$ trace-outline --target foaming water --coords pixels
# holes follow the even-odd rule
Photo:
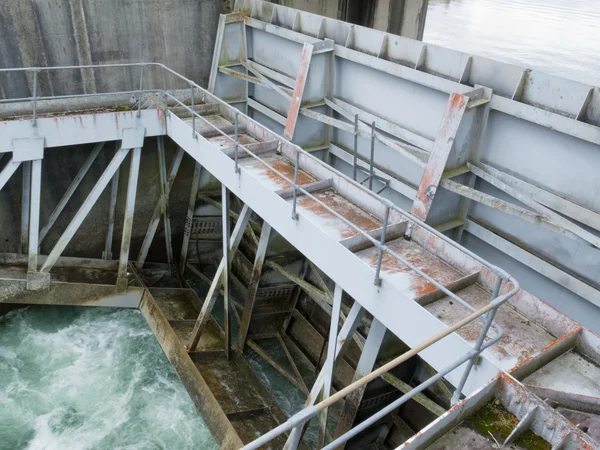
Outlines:
[[[600,4],[600,0],[430,0],[424,34],[424,41],[430,43],[498,60],[595,85],[600,85]]]
[[[96,308],[30,307],[14,311],[0,318],[0,449],[62,450],[113,449],[213,449],[217,446],[172,367],[145,322],[139,311]]]

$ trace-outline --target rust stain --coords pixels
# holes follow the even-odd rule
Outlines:
[[[360,229],[366,232],[380,228],[382,223],[343,197],[333,190],[329,190],[314,195],[316,198],[352,223]],[[301,207],[326,220],[330,220],[335,221],[335,225],[338,229],[343,240],[357,235],[360,233],[347,224],[342,222],[324,207],[317,203],[309,197],[304,196],[299,198],[298,203]]]
[[[288,139],[292,139],[294,134],[296,124],[302,100],[312,54],[310,47],[304,47],[302,54],[298,74],[296,80],[296,85],[292,97],[284,132],[284,137]]]
[[[445,285],[457,280],[463,275],[421,247],[411,242],[403,240],[396,240],[387,245],[394,252],[399,254],[412,264],[439,283]],[[438,290],[433,284],[406,266],[394,257],[388,254],[384,254],[382,261],[382,270],[386,273],[392,274],[405,273],[409,291],[413,293],[415,298]],[[377,263],[378,254],[375,249],[370,257],[368,263],[374,267]]]

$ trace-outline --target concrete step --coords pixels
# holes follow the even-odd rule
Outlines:
[[[557,338],[535,322],[535,317],[526,317],[509,304],[504,304],[498,311],[495,320],[504,330],[504,334],[500,341],[486,351],[487,355],[495,361],[503,369],[509,371],[522,362],[536,354],[556,340]],[[447,325],[452,325],[472,313],[468,309],[448,296],[444,296],[443,298],[425,306],[428,311]],[[476,283],[468,287],[457,292],[458,296],[476,309],[479,309],[490,302],[491,294]],[[473,346],[481,333],[482,321],[474,321],[458,331],[459,335]],[[488,333],[488,341],[497,334],[492,328]]]

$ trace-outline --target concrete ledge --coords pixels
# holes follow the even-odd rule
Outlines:
[[[100,285],[79,283],[51,282],[47,289],[35,290],[28,290],[27,286],[29,282],[25,280],[0,280],[0,303],[48,305],[83,306],[137,308],[141,300],[143,288],[135,287],[130,287],[126,293],[120,294],[115,293],[115,287],[110,285]]]
[[[139,308],[151,329],[154,333],[165,354],[177,372],[196,407],[221,449],[238,449],[243,447],[243,443],[206,383],[177,337],[149,291],[145,289]]]

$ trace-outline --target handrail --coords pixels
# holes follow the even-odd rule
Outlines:
[[[243,448],[248,450],[257,448],[283,433],[293,429],[293,434],[298,440],[304,424],[319,412],[367,383],[383,374],[471,322],[478,319],[484,322],[478,341],[473,349],[434,376],[409,392],[381,411],[338,438],[324,448],[329,449],[346,441],[376,420],[392,406],[397,407],[452,371],[469,361],[453,397],[453,403],[457,402],[476,358],[485,350],[499,340],[503,334],[502,328],[494,322],[495,313],[501,305],[518,292],[520,288],[518,282],[505,271],[489,263],[391,202],[369,191],[386,208],[381,239],[376,239],[297,184],[300,165],[300,156],[316,159],[303,149],[264,127],[192,81],[160,63],[125,63],[121,64],[0,69],[0,73],[34,72],[34,97],[15,99],[0,99],[0,103],[32,101],[34,127],[36,122],[36,105],[38,101],[65,98],[92,97],[104,95],[135,94],[139,95],[138,114],[141,108],[141,93],[163,93],[168,111],[168,97],[192,114],[192,130],[194,138],[198,138],[195,125],[197,117],[235,145],[234,156],[236,174],[240,170],[237,163],[239,148],[294,187],[292,210],[292,219],[297,221],[296,206],[298,192],[305,195],[371,242],[379,251],[377,266],[375,270],[375,284],[381,283],[380,272],[383,252],[387,253],[432,284],[438,289],[470,310],[472,314],[346,387],[316,405],[303,409],[285,422]],[[386,245],[385,236],[389,214],[392,209],[409,221],[408,235],[414,225],[421,227],[486,267],[497,276],[490,303],[477,310],[443,285],[422,271]],[[37,97],[37,73],[41,71],[104,68],[111,67],[141,67],[139,90],[61,96]],[[294,180],[290,179],[239,142],[238,119],[240,113],[246,120],[264,129],[279,141],[294,150],[295,161]],[[204,102],[206,96],[235,114],[235,134],[233,138],[195,111],[195,89],[200,91]],[[165,73],[170,73],[186,83],[191,90],[191,108],[168,91]],[[162,69],[163,89],[142,89],[144,70],[148,65]],[[502,280],[512,284],[512,290],[499,296]],[[491,326],[497,330],[496,336],[488,342],[484,341]],[[359,188],[366,190],[361,184],[344,175],[339,174]]]

